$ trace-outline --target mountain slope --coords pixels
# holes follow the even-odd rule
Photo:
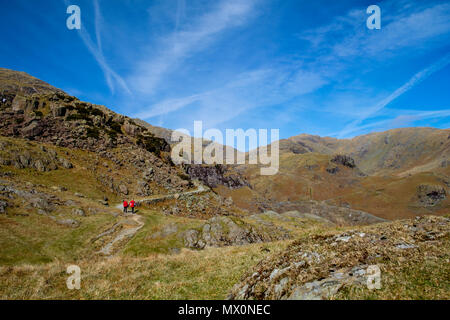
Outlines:
[[[423,153],[419,162],[408,146],[415,143],[407,139],[409,132],[393,140],[406,143],[400,148],[387,147],[380,162],[374,161],[379,139],[365,138],[370,146],[366,160],[377,171],[369,175],[358,166],[365,166],[344,154],[358,147],[328,138],[302,138],[297,150],[282,149],[279,175],[261,177],[258,166],[196,165],[175,165],[170,158],[171,144],[167,140],[171,131],[117,114],[105,107],[84,102],[23,73],[0,69],[0,208],[0,296],[7,298],[75,298],[79,299],[108,298],[181,298],[185,299],[216,298],[223,299],[239,279],[256,266],[269,270],[272,264],[257,264],[261,259],[292,252],[291,239],[307,239],[307,246],[323,248],[324,235],[345,230],[354,235],[368,230],[360,225],[375,224],[375,228],[388,234],[406,224],[413,225],[415,220],[390,223],[383,220],[429,213],[448,214],[448,167],[445,162],[437,168],[432,160],[446,158],[447,144],[429,146],[430,159]],[[426,249],[437,263],[419,273],[425,277],[444,280],[445,260],[420,240],[419,246]],[[69,291],[66,286],[66,266],[78,264],[83,271],[82,289]],[[139,205],[135,217],[121,212],[122,199],[135,199]],[[441,225],[430,224],[430,235],[441,241],[441,227],[448,229],[447,221],[430,218]],[[419,288],[427,291],[426,297],[442,297],[441,287],[425,283]],[[387,167],[386,160],[393,152],[400,155],[399,168]],[[403,264],[407,271],[418,267],[414,264],[404,264],[401,255],[392,255],[392,264]],[[352,257],[365,257],[365,246],[353,247]],[[396,285],[386,287],[387,296],[398,292]],[[401,293],[400,298],[416,297],[416,291]],[[429,134],[422,141],[442,141]],[[401,161],[401,154],[407,154],[408,161]],[[363,296],[356,287],[354,297]],[[402,282],[414,285],[410,278]],[[204,147],[212,142],[203,140]],[[342,144],[341,149],[333,144]]]
[[[399,174],[405,172],[414,172],[427,171],[438,168],[450,160],[450,129],[443,130],[432,128],[401,128],[360,136],[350,139],[339,139],[306,135],[301,135],[280,141],[280,149],[284,152],[302,153],[313,152],[332,155],[337,154],[345,154],[354,158],[357,165],[364,173],[372,175],[393,174]]]

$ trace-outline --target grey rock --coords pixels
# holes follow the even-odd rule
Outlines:
[[[73,168],[73,164],[71,162],[64,158],[59,158],[59,161],[62,166],[67,169],[69,169]]]
[[[72,209],[72,214],[80,216],[86,216],[85,211],[83,209],[79,208],[76,208]]]
[[[129,192],[127,187],[125,186],[127,185],[122,184],[120,185],[119,186],[119,190],[122,194],[127,195],[128,195]]]
[[[68,200],[63,203],[67,206],[76,206],[78,203],[76,201],[72,200]]]
[[[8,202],[1,200],[0,203],[0,214],[2,214],[6,213],[6,209],[8,206]]]
[[[331,279],[326,279],[319,281],[309,282],[302,286],[295,289],[293,293],[288,297],[288,300],[320,300],[328,298],[336,294],[341,287],[342,287],[343,283],[337,280]]]
[[[49,203],[47,199],[39,197],[34,197],[29,200],[30,204],[35,208],[43,210],[47,212],[51,211],[53,210],[53,206]]]
[[[15,111],[24,111],[27,107],[27,101],[26,97],[20,96],[21,95],[16,95],[12,102],[12,110]]]
[[[56,220],[56,221],[58,224],[70,227],[75,228],[79,227],[80,223],[80,222],[77,221],[72,219],[62,219],[60,220]]]
[[[32,121],[29,125],[22,129],[22,134],[27,137],[34,137],[40,134],[43,130],[43,128],[39,121]]]
[[[338,237],[335,239],[336,241],[349,242],[349,240],[353,237],[349,236],[342,236]]]
[[[401,243],[402,244],[398,244],[397,243],[396,248],[404,250],[404,249],[408,249],[417,248],[417,246],[413,244]]]
[[[189,230],[185,232],[184,237],[184,242],[185,246],[189,248],[202,249],[204,248],[204,242],[199,242],[200,238],[199,240],[200,233],[196,230]]]
[[[34,162],[34,167],[39,171],[43,172],[47,171],[47,169],[45,165],[41,159],[39,159]]]

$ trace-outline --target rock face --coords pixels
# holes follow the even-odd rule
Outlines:
[[[156,137],[144,127],[136,124],[133,120],[115,113],[104,107],[81,101],[28,75],[0,68],[0,101],[2,105],[0,116],[0,133],[5,136],[18,137],[70,148],[78,148],[96,152],[104,151],[122,145],[131,145],[145,150],[159,157],[162,152],[170,152],[170,147],[164,139]],[[18,86],[9,85],[10,81],[2,82],[8,76],[15,78],[21,78],[25,83],[33,83],[32,87],[26,86],[26,90]]]
[[[450,218],[428,216],[367,227],[360,231],[352,230],[342,234],[337,232],[305,238],[292,243],[286,250],[261,262],[243,278],[241,282],[234,286],[228,299],[328,299],[339,293],[340,288],[351,286],[367,285],[368,267],[375,268],[384,268],[378,263],[388,264],[393,271],[403,268],[403,264],[412,262],[421,264],[427,257],[422,253],[426,251],[428,257],[444,257],[450,253],[448,239],[450,232]]]
[[[214,188],[219,185],[223,185],[231,189],[239,188],[245,186],[249,186],[249,183],[242,177],[236,174],[229,174],[227,171],[226,166],[222,165],[187,165],[185,166],[187,174],[193,179],[197,179],[201,181],[206,185],[212,188]]]
[[[33,121],[21,130],[24,137],[29,137],[27,138],[38,136],[43,131],[43,127],[39,121]]]
[[[434,206],[446,198],[447,195],[445,190],[444,187],[437,185],[428,185],[424,184],[417,187],[417,193],[418,199],[420,204],[424,206]]]
[[[354,168],[356,166],[355,163],[354,159],[349,156],[343,155],[337,155],[333,157],[334,158],[330,161],[350,168]]]
[[[29,168],[37,170],[41,172],[45,172],[49,171],[56,170],[61,166],[61,167],[69,169],[74,168],[71,162],[64,158],[59,157],[57,153],[53,150],[41,150],[38,152],[30,152],[26,150],[14,151],[16,150],[10,150],[6,147],[1,149],[7,152],[0,156],[0,163],[4,165],[11,165],[19,169]]]
[[[273,233],[268,233],[261,230],[258,230],[251,225],[245,223],[239,220],[234,220],[228,217],[213,217],[204,224],[200,230],[196,230],[192,229],[185,232],[183,238],[185,246],[189,248],[202,249],[209,246],[212,247],[217,247],[233,245],[243,245],[252,243],[256,243],[274,240],[282,238],[288,238],[289,236],[286,232],[282,235]]]

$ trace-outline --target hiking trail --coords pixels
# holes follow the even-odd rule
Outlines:
[[[93,239],[94,242],[105,236],[115,233],[117,229],[121,228],[121,231],[110,241],[96,253],[111,257],[115,249],[115,245],[124,241],[128,242],[145,224],[143,216],[136,214],[128,213],[124,213],[125,220],[120,221],[116,223],[109,229],[103,232]],[[179,193],[162,195],[156,195],[148,198],[137,200],[135,201],[138,206],[144,203],[149,204],[172,199],[178,199],[181,197],[194,195],[209,191],[209,189],[199,183],[194,182],[198,189]],[[120,203],[114,207],[123,211],[123,205]]]

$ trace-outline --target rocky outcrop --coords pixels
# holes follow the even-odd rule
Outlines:
[[[343,155],[335,155],[331,160],[331,162],[338,164],[340,164],[349,168],[353,168],[356,167],[354,159],[349,156]]]
[[[0,150],[5,152],[0,155],[0,164],[5,165],[10,165],[20,169],[28,168],[35,169],[41,172],[45,172],[54,170],[58,170],[59,166],[68,169],[74,168],[71,162],[64,158],[59,156],[53,149],[48,149],[42,146],[39,151],[33,150],[29,147],[30,151],[21,147],[19,150],[10,143],[4,140],[0,146]]]
[[[2,214],[6,213],[6,210],[9,205],[7,201],[1,200],[0,201],[0,214]]]
[[[192,229],[185,232],[183,236],[183,240],[186,247],[197,249],[202,249],[206,247],[217,247],[235,245],[243,245],[252,243],[256,243],[280,239],[281,238],[288,238],[289,236],[287,232],[282,236],[275,234],[271,234],[265,233],[251,225],[245,223],[241,220],[235,219],[234,220],[229,217],[214,217],[210,219],[202,226],[200,230]]]
[[[333,298],[344,287],[367,285],[368,273],[377,268],[382,268],[380,261],[394,272],[401,269],[407,263],[421,264],[426,259],[436,258],[448,255],[448,238],[450,231],[450,218],[427,216],[368,227],[361,230],[350,230],[344,233],[334,232],[323,235],[317,235],[299,240],[293,243],[284,251],[261,262],[243,277],[242,281],[235,285],[229,295],[228,299],[326,299]],[[427,251],[427,255],[422,254]]]
[[[223,185],[231,189],[235,189],[250,185],[243,177],[237,174],[230,173],[225,165],[185,165],[185,169],[188,175],[193,179],[197,179],[201,181],[206,185],[212,188],[214,188],[219,185]]]
[[[136,124],[133,120],[115,113],[104,107],[81,101],[56,89],[27,94],[11,91],[5,92],[1,95],[2,107],[0,114],[0,131],[2,135],[29,139],[70,148],[78,148],[96,152],[113,148],[119,145],[133,145],[137,148],[141,148],[158,156],[163,152],[170,152],[170,147],[164,139],[156,137],[144,127]],[[1,84],[0,92],[1,94],[4,84]]]

